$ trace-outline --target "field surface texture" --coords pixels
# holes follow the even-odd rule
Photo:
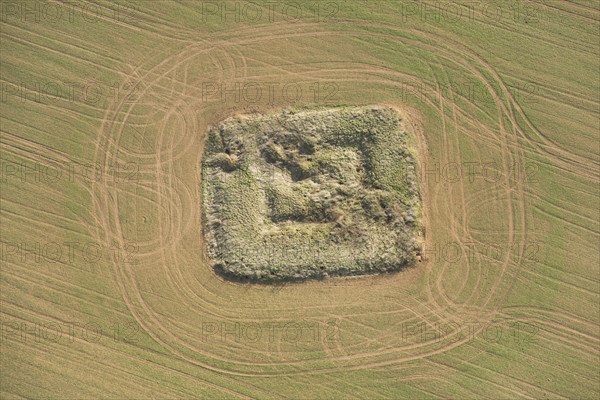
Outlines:
[[[588,0],[426,1],[369,1],[0,0],[0,399],[599,399],[600,387],[600,4]]]

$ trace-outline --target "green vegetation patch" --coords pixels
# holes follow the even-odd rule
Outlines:
[[[416,262],[419,256],[422,231],[421,214],[421,198],[415,173],[416,152],[411,149],[412,138],[402,128],[402,115],[388,107],[369,106],[320,109],[288,110],[277,114],[244,116],[228,119],[210,129],[202,169],[204,232],[209,255],[217,271],[231,278],[264,282],[316,279],[332,276],[357,275],[396,271]]]

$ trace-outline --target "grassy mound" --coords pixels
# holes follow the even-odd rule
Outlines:
[[[401,115],[391,108],[377,107],[341,107],[337,108],[287,111],[272,115],[238,117],[229,119],[210,129],[202,170],[204,232],[208,245],[208,251],[216,270],[229,277],[267,282],[312,279],[338,275],[357,275],[399,270],[415,262],[419,254],[421,231],[421,200],[415,174],[416,153],[409,148],[411,139],[401,126]]]

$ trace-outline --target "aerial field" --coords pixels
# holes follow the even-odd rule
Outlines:
[[[0,399],[188,399],[192,398],[323,399],[542,399],[598,399],[600,388],[600,4],[592,1],[419,2],[405,1],[74,1],[0,1],[0,263]],[[263,282],[230,279],[217,272],[205,235],[203,166],[210,133],[230,118],[244,120],[285,112],[308,113],[312,110],[367,107],[398,110],[416,156],[415,179],[422,202],[417,213],[423,228],[421,255],[400,271],[354,276],[321,276],[317,279]],[[319,260],[321,247],[285,249],[292,259]],[[398,173],[404,185],[410,173],[403,167]]]

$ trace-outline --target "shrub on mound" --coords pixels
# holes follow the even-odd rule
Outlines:
[[[283,111],[279,114],[231,118],[210,129],[202,167],[203,228],[209,255],[217,271],[232,278],[265,282],[322,278],[329,276],[356,275],[395,271],[414,263],[419,252],[422,232],[421,213],[421,199],[415,175],[416,152],[411,149],[412,138],[402,128],[402,116],[392,109],[384,107],[341,107],[337,108]]]

